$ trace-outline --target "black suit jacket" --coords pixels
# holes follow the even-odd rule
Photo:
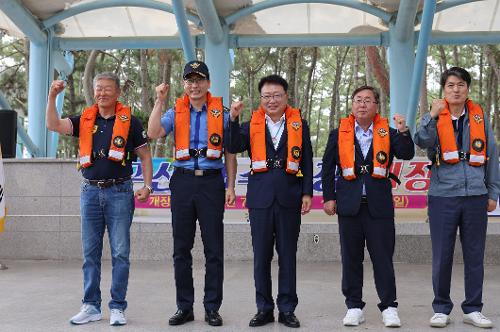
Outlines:
[[[385,178],[381,179],[372,177],[371,174],[367,174],[357,175],[356,179],[352,180],[345,180],[341,175],[340,162],[338,148],[338,128],[331,131],[323,159],[322,170],[322,185],[324,201],[336,200],[337,204],[337,214],[340,216],[354,216],[358,213],[361,202],[363,182],[365,184],[366,194],[368,201],[368,206],[371,216],[375,218],[394,218],[394,208],[392,196],[392,188],[390,178]],[[394,157],[401,159],[408,160],[413,158],[415,153],[413,141],[409,132],[405,135],[398,133],[396,129],[390,128],[390,145],[389,168]],[[366,161],[363,155],[361,149],[355,137],[355,164],[356,168],[362,165],[372,164],[373,156],[373,142],[367,154]],[[338,171],[336,171],[338,165]]]
[[[312,181],[313,173],[312,150],[309,129],[306,121],[302,120],[303,129],[302,132],[302,158],[300,164],[300,170],[304,177],[297,177],[296,175],[286,173],[285,169],[271,169],[265,172],[255,172],[249,176],[247,189],[246,204],[247,208],[268,208],[276,198],[280,205],[290,208],[300,208],[302,204],[302,195],[313,195],[313,186]],[[230,121],[229,153],[238,153],[248,150],[251,159],[250,138],[250,123],[246,122],[240,125],[236,119],[235,123]],[[277,150],[275,149],[270,136],[269,131],[266,125],[266,154],[268,159],[287,159],[287,129],[285,125]]]

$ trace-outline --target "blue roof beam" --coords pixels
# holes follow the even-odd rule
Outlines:
[[[386,24],[391,20],[392,14],[385,11],[377,7],[355,0],[284,0],[266,0],[241,9],[225,17],[225,22],[229,25],[233,24],[240,19],[259,11],[275,7],[286,5],[308,3],[319,3],[343,6],[363,11],[379,18]]]
[[[224,33],[221,24],[220,20],[213,2],[204,0],[195,0],[198,15],[199,15],[202,22],[205,33],[212,43],[217,44],[221,43],[224,38]]]
[[[171,13],[174,13],[173,6],[156,0],[108,0],[104,1],[100,0],[94,0],[94,1],[78,4],[56,14],[43,21],[43,26],[47,28],[52,26],[68,18],[79,14],[85,12],[104,8],[117,7],[137,7],[155,9]],[[198,26],[202,25],[200,19],[195,15],[188,13],[186,16],[188,20]]]
[[[168,37],[157,36],[153,37],[94,37],[82,39],[80,38],[62,38],[58,37],[54,38],[54,48],[60,50],[88,50],[125,49],[145,49],[149,48],[153,49],[157,48],[172,49],[181,49],[183,46],[179,37]],[[198,39],[200,37],[190,37],[192,42],[196,47],[200,47]]]
[[[194,44],[192,41],[191,35],[189,30],[189,26],[187,20],[187,16],[183,0],[172,0],[172,4],[178,28],[184,55],[186,61],[191,61],[196,59],[196,54]]]
[[[477,45],[496,44],[500,44],[500,35],[498,32],[482,31],[476,31],[474,32],[435,32],[431,34],[430,44],[437,45],[463,45],[472,44]]]
[[[262,35],[230,35],[229,48],[251,47],[303,47],[326,46],[364,46],[368,45],[379,46],[388,46],[388,38],[386,32],[378,34],[368,35],[336,34],[287,34],[283,35],[277,34],[261,36]]]
[[[40,25],[37,19],[28,11],[24,7],[19,0],[2,0],[0,3],[0,9],[9,19],[13,21],[16,26],[23,32],[30,41],[38,45],[45,44],[47,41],[47,34],[42,30]]]

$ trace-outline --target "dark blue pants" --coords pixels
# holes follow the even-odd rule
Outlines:
[[[346,299],[345,302],[349,309],[356,308],[362,309],[366,304],[362,300],[363,274],[363,266],[365,242],[373,265],[375,285],[380,301],[378,305],[381,312],[388,307],[397,307],[395,277],[393,263],[393,258],[395,242],[395,227],[393,218],[383,219],[377,219],[370,216],[367,204],[362,203],[359,212],[356,216],[339,216],[339,231],[341,247],[342,265],[342,291]]]
[[[223,220],[225,197],[225,187],[221,173],[199,177],[189,174],[174,172],[170,182],[173,237],[174,241],[174,250],[173,255],[177,296],[177,305],[179,309],[186,310],[192,309],[194,301],[194,292],[192,270],[192,258],[191,251],[193,247],[196,228],[196,220],[199,221],[206,263],[204,304],[206,310],[219,310],[222,301],[223,291],[223,262],[224,258],[223,245]]]
[[[300,230],[301,219],[300,208],[286,208],[282,206],[276,200],[269,208],[261,209],[249,209],[249,214],[254,255],[254,277],[256,293],[256,303],[258,311],[270,311],[274,309],[274,303],[272,294],[271,263],[274,251],[274,244],[276,241],[276,250],[278,254],[278,263],[279,267],[278,280],[278,294],[276,302],[279,312],[293,312],[298,304],[298,299],[296,291],[296,259],[297,243]]]
[[[487,225],[487,195],[459,197],[446,197],[428,196],[428,208],[432,249],[432,277],[434,294],[433,307],[434,312],[448,314],[452,311],[453,305],[450,296],[451,277],[456,236],[459,228],[463,253],[464,269],[465,299],[461,305],[464,313],[468,313],[482,310],[482,293],[484,273],[484,256]]]

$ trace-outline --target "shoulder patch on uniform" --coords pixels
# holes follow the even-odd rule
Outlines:
[[[216,118],[217,118],[221,115],[221,111],[216,109],[212,109],[211,112],[212,116]]]

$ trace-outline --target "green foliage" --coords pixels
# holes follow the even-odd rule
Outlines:
[[[234,65],[231,73],[230,92],[232,100],[241,99],[245,105],[243,120],[248,121],[252,111],[258,108],[260,101],[257,85],[261,77],[274,73],[282,75],[290,82],[289,103],[301,108],[303,117],[309,121],[313,147],[316,156],[322,156],[330,129],[337,126],[339,119],[350,113],[350,95],[356,87],[368,84],[383,90],[371,66],[367,66],[368,62],[364,47],[322,47],[318,48],[247,48],[235,50]],[[182,73],[184,58],[181,50],[121,50],[99,51],[96,61],[94,74],[103,71],[111,71],[119,74],[123,86],[121,101],[131,106],[134,114],[147,126],[147,120],[155,99],[154,87],[164,81],[170,84],[170,96],[166,105],[171,108],[175,99],[183,94]],[[499,105],[498,82],[494,68],[500,61],[500,52],[497,46],[490,47],[491,57],[487,57],[484,46],[467,45],[463,46],[430,46],[427,69],[427,102],[442,96],[438,78],[444,67],[459,65],[470,71],[473,77],[470,93],[470,97],[489,111],[495,130],[500,136],[500,122],[497,110]],[[0,83],[5,97],[22,116],[27,113],[27,73],[28,53],[26,41],[3,36],[0,41]],[[78,115],[86,105],[83,89],[84,80],[83,76],[90,52],[77,50],[74,54],[74,72],[66,78],[67,86],[62,116]],[[77,149],[75,139],[60,137],[59,156],[75,157]],[[169,155],[171,142],[152,145],[158,156]],[[390,101],[389,96],[382,95],[381,110],[383,115],[388,116]],[[384,48],[377,48],[382,62],[379,68],[388,72]],[[341,74],[336,81],[336,71]],[[203,54],[199,53],[198,58],[203,59]]]

